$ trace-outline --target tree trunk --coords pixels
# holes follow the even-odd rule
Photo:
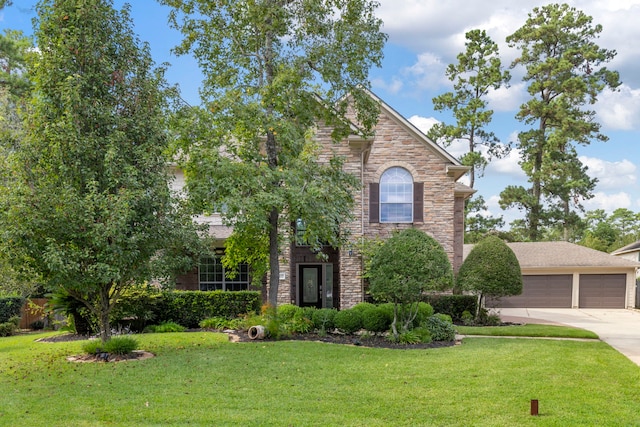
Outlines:
[[[103,342],[108,341],[111,337],[111,331],[110,322],[109,318],[111,309],[110,301],[110,297],[109,293],[112,285],[110,284],[101,288],[99,292],[99,297],[97,302],[98,306],[98,316],[100,331],[100,337]]]

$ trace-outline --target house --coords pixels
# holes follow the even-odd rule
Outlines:
[[[487,306],[507,308],[517,307],[536,308],[634,308],[636,301],[636,271],[640,267],[640,263],[607,254],[603,252],[567,242],[530,242],[508,243],[519,261],[523,277],[523,291],[521,295],[503,298],[487,302]],[[464,245],[465,258],[474,245]]]
[[[457,181],[470,169],[428,138],[406,119],[380,99],[371,93],[380,106],[379,120],[371,138],[366,139],[354,134],[336,145],[331,141],[329,129],[318,129],[316,137],[326,148],[326,154],[334,152],[345,158],[344,168],[360,179],[361,187],[355,196],[354,221],[340,225],[345,230],[349,230],[350,244],[342,248],[323,248],[326,260],[321,260],[306,246],[291,239],[282,249],[278,302],[321,308],[349,308],[365,299],[365,282],[362,277],[363,263],[356,249],[363,239],[388,238],[394,231],[413,227],[424,231],[439,242],[447,254],[455,271],[461,265],[463,255],[464,201],[475,191]],[[206,290],[215,289],[235,290],[248,288],[249,283],[249,269],[243,267],[237,277],[231,280],[225,277],[224,270],[217,257],[203,260],[199,268],[177,279],[177,288]],[[224,239],[230,232],[215,215],[202,219],[208,221],[213,234],[218,240],[217,256],[224,254]]]
[[[611,255],[617,256],[621,258],[630,260],[640,262],[640,240],[625,246],[612,252]],[[636,277],[640,279],[640,270],[639,268]]]

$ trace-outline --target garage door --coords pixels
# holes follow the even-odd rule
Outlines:
[[[495,307],[510,308],[571,308],[572,302],[572,275],[525,275],[523,278],[523,291],[521,295],[502,298]],[[489,301],[486,305],[490,306]]]
[[[626,278],[626,274],[580,274],[579,303],[580,308],[625,308]]]

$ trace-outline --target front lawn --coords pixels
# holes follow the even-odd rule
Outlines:
[[[298,341],[229,343],[225,334],[196,332],[140,335],[141,348],[155,353],[156,357],[141,361],[113,363],[69,363],[64,358],[80,352],[81,342],[59,343],[37,343],[33,340],[42,334],[0,338],[0,425],[67,426],[186,426],[310,426],[314,425],[367,426],[498,426],[635,425],[640,411],[640,368],[603,342],[560,341],[487,338],[466,338],[462,345],[429,350],[391,350]],[[539,399],[540,416],[532,418],[529,414],[530,399]]]
[[[524,325],[515,325],[488,327],[464,326],[456,326],[457,332],[462,335],[508,336],[529,337],[543,337],[589,339],[598,339],[598,335],[590,331],[578,328],[556,325],[534,324],[526,324]]]

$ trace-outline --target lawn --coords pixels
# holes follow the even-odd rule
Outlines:
[[[38,343],[33,340],[40,335],[27,335],[0,339],[0,425],[61,426],[315,426],[471,426],[603,426],[637,425],[640,409],[640,368],[603,342],[484,338],[466,338],[460,346],[423,350],[391,350],[298,341],[229,343],[225,335],[213,333],[190,333],[149,334],[138,336],[142,348],[157,354],[153,359],[115,363],[69,363],[64,357],[80,353],[81,343]],[[540,416],[532,418],[529,414],[530,399],[539,399]]]
[[[577,339],[597,339],[598,335],[590,331],[578,328],[555,325],[533,324],[527,324],[523,325],[515,325],[488,327],[464,326],[456,326],[456,329],[459,334],[466,335],[503,336],[536,337],[574,338]]]

